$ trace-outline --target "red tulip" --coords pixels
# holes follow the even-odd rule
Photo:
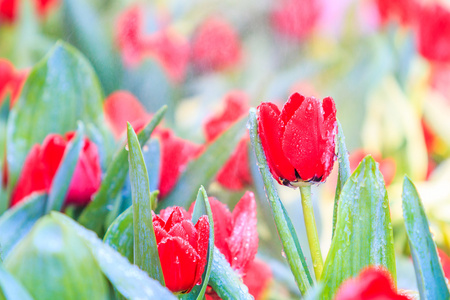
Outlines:
[[[381,155],[371,153],[374,160],[378,162],[380,171],[384,178],[386,185],[390,185],[395,177],[396,167],[395,159],[389,158],[382,159]],[[361,161],[368,153],[361,149],[359,149],[351,153],[349,157],[350,165],[352,172],[355,170]]]
[[[37,144],[33,146],[26,159],[21,173],[12,196],[11,206],[15,205],[21,201],[27,196],[34,192],[49,192],[54,177],[61,162],[69,143],[75,134],[71,132],[63,136],[55,134],[51,134],[46,137],[42,145]],[[88,204],[93,193],[99,188],[101,181],[101,170],[97,146],[86,138],[72,178],[65,200],[65,205],[84,205]]]
[[[277,5],[271,15],[272,23],[277,32],[286,37],[297,40],[302,40],[312,31],[320,16],[320,1],[316,0],[283,0],[277,2]]]
[[[188,141],[175,136],[171,130],[167,129],[159,129],[155,132],[155,136],[159,138],[160,142],[161,150],[160,182],[159,186],[160,198],[165,198],[175,186],[181,173],[184,171],[188,163],[193,159],[203,150],[203,146]]]
[[[289,186],[297,186],[309,183],[323,182],[331,172],[335,158],[335,135],[337,130],[336,109],[332,98],[328,97],[321,101],[313,97],[305,97],[295,92],[284,106],[281,112],[275,104],[267,102],[261,103],[258,107],[258,128],[267,161],[273,176],[279,183]]]
[[[264,293],[266,290],[272,279],[272,272],[269,266],[264,262],[256,258],[249,264],[246,274],[243,278],[244,283],[248,288],[251,295],[257,300],[264,299]]]
[[[377,300],[381,299],[386,300],[408,300],[408,297],[397,293],[389,273],[387,270],[377,267],[369,267],[361,272],[358,277],[346,280],[341,286],[336,295],[335,300]]]
[[[433,5],[425,6],[420,10],[418,36],[418,48],[421,55],[429,60],[437,62],[450,62],[450,10],[439,4],[435,4]]]
[[[4,21],[9,23],[13,23],[16,19],[20,9],[21,1],[19,0],[0,0],[0,22]],[[59,4],[59,0],[34,0],[34,4],[37,11],[38,16],[43,17],[47,15],[50,10]]]
[[[450,257],[442,250],[438,248],[437,247],[438,253],[438,254],[444,273],[444,274],[448,281],[449,279],[450,281]]]
[[[256,225],[257,221],[256,216],[256,204],[253,192],[246,192],[234,209],[232,213],[228,210],[227,206],[218,200],[212,197],[209,198],[214,222],[215,245],[225,257],[230,264],[232,268],[242,275],[246,273],[249,265],[254,259],[258,246],[258,235]],[[192,205],[189,211],[192,213],[194,206]]]
[[[202,23],[198,29],[197,29],[192,42],[192,60],[195,66],[201,70],[207,70],[220,71],[234,67],[240,62],[242,54],[241,43],[238,35],[234,28],[226,21],[224,19],[216,17],[211,17]]]
[[[209,222],[207,216],[202,216],[194,226],[185,210],[179,207],[172,207],[162,211],[159,215],[153,215],[153,223],[161,265],[167,288],[174,292],[188,292],[197,284],[201,283],[201,278],[206,264],[209,236]]]
[[[139,101],[134,95],[127,91],[116,91],[107,97],[104,102],[105,117],[116,138],[120,138],[126,131],[127,121],[131,124],[136,131],[143,128],[151,119],[151,114],[148,113]]]
[[[247,133],[238,144],[235,150],[227,161],[217,175],[217,181],[223,186],[231,190],[239,190],[252,183],[252,179],[249,167],[248,146],[249,138]],[[204,129],[207,143],[212,141],[241,117],[247,114],[249,109],[248,102],[248,98],[245,93],[238,91],[234,91],[227,94],[225,98],[225,109],[219,114],[214,115],[205,122]]]

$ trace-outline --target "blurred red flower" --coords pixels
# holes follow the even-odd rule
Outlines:
[[[151,121],[151,114],[148,113],[136,97],[130,92],[120,90],[122,91],[117,91],[111,94],[105,99],[104,104],[105,117],[116,138],[120,138],[126,131],[127,121],[131,124],[136,131],[143,128],[147,122]]]
[[[274,28],[279,34],[288,38],[296,40],[301,40],[311,33],[318,21],[319,20],[321,7],[320,1],[316,0],[283,0],[278,2],[271,14],[271,20]]]
[[[386,300],[409,300],[408,297],[397,293],[394,284],[388,271],[380,267],[369,267],[364,270],[355,278],[351,278],[345,281],[341,286],[336,295],[335,300],[377,300],[381,299]]]
[[[450,257],[442,250],[438,248],[437,247],[438,253],[438,254],[444,273],[444,274],[448,281],[449,279],[450,281]]]
[[[10,107],[12,107],[18,99],[29,72],[29,70],[15,70],[14,66],[6,59],[0,59],[0,104],[2,103],[8,93],[10,94]]]
[[[377,6],[381,21],[384,23],[394,20],[399,21],[403,26],[414,24],[417,20],[420,7],[419,3],[415,0],[394,0],[396,1],[388,0],[375,0]]]
[[[0,22],[13,23],[16,19],[20,9],[21,1],[19,0],[0,0]],[[59,5],[59,0],[34,0],[34,5],[36,9],[38,16],[45,17],[51,9],[58,5]]]
[[[178,137],[169,129],[160,129],[155,130],[155,137],[159,138],[161,149],[161,163],[160,170],[159,197],[161,199],[168,195],[175,186],[181,174],[185,169],[188,163],[202,152],[204,147],[201,145],[196,144]]]
[[[46,137],[41,145],[37,144],[32,148],[25,160],[22,171],[12,195],[11,206],[13,206],[20,202],[27,196],[34,192],[49,192],[54,177],[62,160],[70,142],[74,136],[74,132],[70,132],[63,136],[56,134],[51,134]],[[85,138],[83,147],[72,178],[65,200],[65,205],[85,205],[89,203],[92,195],[99,188],[101,181],[101,170],[97,146],[92,142]]]
[[[450,10],[439,4],[435,3],[422,7],[420,11],[418,29],[418,47],[420,54],[428,60],[441,63],[444,62],[450,62]]]
[[[180,292],[188,292],[197,284],[201,283],[201,279],[206,263],[209,238],[209,222],[207,216],[202,216],[194,226],[186,211],[180,207],[171,207],[163,211],[158,215],[153,215],[153,223],[161,265],[167,288],[175,293]]]
[[[265,155],[272,174],[279,183],[289,186],[298,186],[308,182],[315,183],[325,181],[332,169],[335,158],[335,138],[337,127],[335,103],[330,96],[321,101],[313,97],[305,97],[295,92],[285,104],[281,112],[275,104],[268,102],[261,103],[258,107],[258,129]]]
[[[145,17],[144,8],[138,5],[134,5],[120,15],[118,19],[116,30],[116,37],[117,43],[122,54],[125,65],[129,67],[133,67],[137,65],[146,57],[153,57],[160,63],[171,79],[175,82],[179,82],[183,80],[185,75],[189,58],[189,43],[184,37],[171,30],[162,24],[159,24],[161,28],[154,32],[149,34],[145,34],[144,27]]]
[[[197,68],[201,70],[207,70],[220,71],[237,66],[240,63],[242,54],[241,43],[238,34],[232,26],[224,19],[217,17],[210,17],[201,24],[195,33],[192,42],[192,61]]]
[[[256,258],[249,264],[246,273],[243,278],[244,283],[248,288],[251,295],[257,300],[264,299],[264,293],[266,290],[272,279],[272,272],[269,266],[264,262]]]
[[[223,186],[231,190],[239,190],[252,183],[252,179],[249,167],[250,166],[248,152],[248,147],[249,137],[247,133],[241,140],[232,154],[217,175],[217,181]],[[244,92],[238,91],[232,91],[225,96],[224,103],[225,106],[221,113],[216,114],[207,119],[204,125],[204,130],[207,143],[211,142],[232,125],[236,121],[241,117],[247,114],[249,109],[248,101],[248,97]]]
[[[379,169],[383,176],[386,185],[390,185],[395,177],[396,167],[395,159],[389,158],[382,159],[380,154],[376,154],[370,153],[376,162],[377,161],[379,165]],[[352,172],[355,170],[361,161],[368,153],[362,149],[358,149],[351,153],[349,157],[350,165]]]

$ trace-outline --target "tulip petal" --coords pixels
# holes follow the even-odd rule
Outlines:
[[[284,124],[285,124],[291,119],[295,112],[299,109],[306,97],[298,93],[295,93],[290,96],[288,100],[284,105],[282,109],[281,116],[281,118]]]
[[[180,222],[173,225],[168,233],[171,236],[177,236],[189,242],[190,245],[195,249],[197,249],[197,242],[198,236],[197,231],[191,221],[188,219],[189,220],[184,220]]]
[[[200,258],[195,249],[186,241],[179,237],[170,237],[158,243],[158,250],[165,280],[166,286],[173,292],[182,292],[190,290],[197,282],[201,277],[196,277],[197,266]]]
[[[177,207],[173,207],[173,209],[169,217],[166,222],[164,229],[168,232],[169,232],[172,227],[176,224],[182,222],[184,219],[185,221],[185,213],[182,211],[185,210],[180,207],[176,206]]]
[[[272,278],[272,272],[269,265],[262,261],[256,258],[248,265],[248,269],[245,276],[243,278],[244,283],[248,288],[251,295],[256,299],[263,299],[264,293],[268,286]]]
[[[273,103],[263,102],[258,107],[258,129],[265,155],[272,174],[281,184],[284,180],[291,181],[295,181],[296,179],[295,169],[286,157],[282,148],[282,138],[285,127],[280,117],[280,112],[277,106]]]
[[[235,207],[233,211],[233,217],[234,225],[230,236],[226,241],[230,250],[231,258],[230,265],[231,263],[232,268],[242,274],[246,272],[248,264],[253,260],[256,254],[258,246],[258,238],[256,212],[256,201],[252,192],[246,192],[244,195]]]
[[[230,250],[226,241],[230,235],[232,231],[232,215],[227,206],[218,200],[212,197],[209,197],[209,200],[213,217],[214,227],[215,245],[226,258],[229,262],[231,258]]]
[[[207,262],[207,257],[208,247],[210,235],[210,227],[208,217],[205,215],[198,220],[195,226],[198,234],[197,251],[200,260],[198,262],[196,271],[195,278],[201,279]]]

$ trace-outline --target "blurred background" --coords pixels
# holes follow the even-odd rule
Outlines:
[[[157,0],[153,1],[99,0],[0,0],[0,57],[13,63],[16,78],[11,82],[2,81],[5,70],[0,69],[0,100],[13,103],[30,68],[39,61],[59,39],[69,42],[82,52],[94,67],[102,86],[105,99],[117,90],[129,91],[140,101],[147,112],[152,113],[166,103],[170,107],[164,123],[180,137],[198,144],[206,143],[205,126],[208,119],[222,111],[231,92],[246,111],[264,101],[272,101],[282,105],[294,91],[321,99],[329,95],[335,100],[350,156],[353,169],[366,154],[371,154],[378,162],[388,188],[397,251],[399,288],[413,289],[415,284],[401,213],[401,183],[405,173],[416,183],[426,209],[436,241],[441,249],[450,254],[450,60],[450,1],[416,0],[248,0]],[[297,292],[290,273],[283,263],[281,245],[274,242],[272,218],[261,203],[259,216],[260,256],[271,263],[274,276],[287,283],[274,288],[288,295]],[[332,213],[337,174],[336,166],[327,182],[313,189],[323,250],[325,256],[331,241]],[[302,244],[306,245],[298,191],[280,186],[280,193],[297,228]],[[238,201],[246,189],[258,189],[258,182],[236,189],[229,189],[216,182],[210,185],[209,193],[232,206]],[[9,105],[2,105],[1,134],[4,140]],[[249,164],[254,174],[254,164]]]

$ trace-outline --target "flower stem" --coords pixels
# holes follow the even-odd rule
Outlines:
[[[318,235],[311,198],[311,186],[302,186],[304,187],[299,187],[301,196],[304,220],[305,224],[310,251],[313,263],[314,271],[316,280],[319,280],[322,272],[323,266],[323,262]]]

